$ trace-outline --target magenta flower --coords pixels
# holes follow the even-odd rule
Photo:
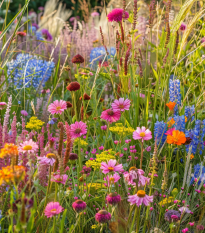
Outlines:
[[[54,175],[51,179],[52,182],[61,183],[65,185],[67,178],[68,180],[68,175],[64,174],[64,175],[57,174],[59,175]]]
[[[99,149],[99,150],[103,150],[104,148],[104,146],[100,146]]]
[[[107,129],[107,125],[103,125],[102,127],[101,125],[101,130],[102,130],[106,131]]]
[[[182,22],[180,27],[178,28],[182,31],[185,31],[187,26],[186,25],[186,24]]]
[[[175,129],[176,128],[170,128],[170,129],[166,131],[165,135],[172,135],[172,134]]]
[[[20,143],[20,146],[18,148],[19,152],[24,153],[28,152],[29,153],[34,153],[38,150],[38,146],[31,138],[29,141],[25,141],[22,143]]]
[[[43,37],[48,41],[52,41],[53,37],[52,36],[47,29],[42,29],[41,32]]]
[[[37,160],[39,160],[39,164],[46,165],[54,166],[52,165],[54,164],[56,160],[53,158],[48,158],[45,156],[43,157],[37,157]]]
[[[124,98],[119,98],[119,100],[115,100],[112,104],[112,106],[111,104],[113,110],[116,111],[120,111],[124,112],[125,110],[129,110],[130,104],[131,101],[128,99],[124,100]]]
[[[121,200],[121,196],[119,194],[115,193],[111,193],[109,194],[108,194],[106,198],[107,202],[111,205],[115,205],[119,203]]]
[[[116,165],[117,161],[116,160],[112,160],[112,159],[108,161],[108,164],[104,162],[101,163],[101,165],[100,169],[103,170],[102,173],[106,174],[110,172],[119,172],[123,170],[123,168],[122,164]]]
[[[146,149],[147,152],[150,152],[151,150],[151,146],[148,146]]]
[[[120,119],[121,115],[120,111],[114,111],[111,109],[110,109],[103,111],[101,114],[101,119],[103,119],[111,123],[118,121]]]
[[[73,209],[78,213],[81,212],[86,209],[86,203],[81,200],[76,200],[72,205]]]
[[[27,116],[28,115],[27,111],[23,110],[22,109],[21,113],[23,116]]]
[[[205,37],[204,37],[201,39],[201,43],[204,43],[205,41]]]
[[[4,108],[7,104],[4,102],[0,102],[0,110],[4,109]]]
[[[181,231],[184,233],[185,233],[189,231],[189,230],[190,229],[186,228]]]
[[[86,134],[87,132],[87,125],[81,121],[80,122],[76,122],[73,124],[71,124],[71,130],[70,130],[72,138],[76,138],[81,137],[81,136]]]
[[[180,210],[179,211],[182,213],[191,213],[191,212],[188,207],[182,207],[178,209]]]
[[[61,206],[60,206],[59,202],[52,202],[48,203],[44,211],[45,216],[47,216],[47,218],[53,217],[53,216],[57,215],[63,211],[63,207]]]
[[[190,227],[191,226],[194,226],[195,223],[193,222],[189,222]]]
[[[138,127],[137,126],[137,130],[133,132],[133,139],[137,140],[138,138],[138,140],[141,139],[143,143],[144,140],[150,140],[152,138],[152,134],[150,130],[145,128],[144,125],[142,128]]]
[[[114,175],[106,176],[107,177],[103,179],[106,180],[107,180],[108,187],[113,184],[117,182],[119,182],[117,181],[121,178],[116,172]]]
[[[138,186],[144,186],[150,182],[150,178],[148,178],[144,176],[142,175],[144,175],[144,171],[142,169],[138,169],[134,167],[128,172],[130,173],[126,172],[124,174],[124,178],[126,182],[127,182],[129,186],[130,185],[136,186],[136,182],[135,184],[134,180],[138,180]]]
[[[96,212],[95,218],[97,222],[101,223],[105,223],[109,221],[110,219],[111,221],[111,214],[105,210],[100,210],[97,214]]]
[[[52,114],[62,114],[63,111],[67,109],[66,101],[62,100],[58,101],[59,100],[55,100],[53,103],[48,106],[48,111]]]
[[[121,22],[123,18],[124,19],[128,19],[129,18],[129,14],[128,12],[123,10],[124,9],[118,8],[116,8],[112,10],[107,16],[109,22],[113,22],[113,21],[117,22]]]
[[[139,95],[141,98],[145,98],[145,94],[140,93]]]
[[[146,195],[146,193],[142,190],[140,190],[136,193],[138,194],[128,196],[128,202],[132,203],[131,204],[131,205],[135,204],[139,207],[141,204],[142,206],[142,203],[147,206],[151,203],[149,202],[153,202],[153,196],[150,196]]]

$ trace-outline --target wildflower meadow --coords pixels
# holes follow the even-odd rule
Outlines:
[[[74,5],[69,9],[57,0],[49,0],[37,9],[37,4],[31,11],[31,5],[34,1],[25,0],[15,10],[15,16],[10,14],[10,0],[0,2],[1,12],[5,16],[0,19],[0,143],[0,232],[5,233],[165,233],[205,233],[205,73],[205,1],[187,0],[142,1],[136,0],[102,1],[101,3],[83,0],[69,2]]]

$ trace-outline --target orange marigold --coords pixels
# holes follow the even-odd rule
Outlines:
[[[181,145],[185,143],[186,142],[186,138],[184,133],[178,130],[174,130],[172,133],[172,135],[168,135],[167,138],[167,143],[170,144]]]
[[[173,111],[176,104],[175,102],[171,102],[170,100],[170,102],[165,105],[169,108],[170,111]]]
[[[18,156],[18,146],[15,145],[11,143],[9,144],[10,143],[6,143],[4,147],[4,148],[1,149],[0,158],[4,158],[9,156],[10,157]]]
[[[24,179],[25,175],[25,167],[23,166],[6,166],[8,167],[3,167],[1,171],[0,169],[0,185],[4,184],[2,183],[8,184],[12,183],[17,184]]]

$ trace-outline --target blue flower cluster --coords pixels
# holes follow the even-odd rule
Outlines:
[[[203,139],[205,135],[205,120],[202,121],[198,120],[197,120],[195,124],[195,128],[192,130],[190,130],[186,131],[186,137],[190,137],[192,140],[190,144],[186,146],[186,150],[188,153],[191,146],[192,148],[192,152],[190,153],[196,154],[197,150],[198,149],[199,149],[199,153],[202,154],[202,152],[204,149],[204,143]]]
[[[198,164],[194,166],[194,173],[192,178],[190,182],[190,184],[193,184],[195,178],[196,178],[199,180],[198,183],[199,186],[201,182],[205,183],[205,167],[199,164]]]
[[[52,73],[55,66],[54,62],[46,61],[39,59],[35,56],[27,54],[22,54],[17,55],[16,59],[9,62],[7,64],[8,71],[7,72],[8,76],[13,77],[14,85],[18,88],[22,88],[24,84],[24,76],[25,78],[25,87],[34,87],[36,90],[41,83],[44,87],[46,81],[48,81],[51,76]]]
[[[157,144],[160,144],[158,143],[163,144],[166,140],[167,136],[165,134],[167,130],[167,126],[165,122],[161,121],[162,122],[157,121],[155,124],[154,131],[154,135],[155,141],[157,138]]]
[[[180,116],[176,115],[178,116],[174,116],[175,125],[175,129],[181,131],[185,132],[185,116],[184,115]]]
[[[174,109],[174,114],[176,115],[178,111],[178,105],[181,105],[181,96],[180,87],[180,83],[179,79],[170,79],[169,82],[169,93],[170,101],[172,102],[176,102],[177,104]]]
[[[106,55],[106,51],[104,47],[102,45],[101,47],[97,47],[91,50],[90,57],[90,63],[92,63],[92,62],[96,64],[97,61],[103,60],[105,55]],[[114,56],[116,52],[116,49],[113,47],[109,48],[108,49],[108,53],[109,51],[108,59],[109,57],[111,56],[109,55]]]
[[[36,35],[36,39],[40,41],[44,41],[44,39],[41,31],[38,31],[34,34]]]
[[[193,105],[191,106],[186,106],[185,109],[185,116],[187,117],[187,121],[192,120],[193,122],[194,118],[195,110],[195,106]]]

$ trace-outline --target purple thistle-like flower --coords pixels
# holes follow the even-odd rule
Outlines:
[[[186,24],[182,22],[181,26],[179,28],[181,31],[185,31],[187,26],[186,25]]]
[[[109,194],[108,194],[106,198],[107,202],[111,205],[115,205],[119,203],[121,200],[121,196],[119,194],[115,193],[111,193]]]
[[[123,10],[124,9],[118,8],[116,8],[112,10],[107,16],[109,22],[113,22],[113,21],[117,22],[121,22],[123,18],[124,19],[128,19],[129,18],[129,14],[128,12]]]
[[[83,211],[86,207],[86,203],[81,200],[76,200],[72,205],[73,209],[78,213]]]
[[[52,36],[47,29],[42,29],[41,32],[43,37],[48,41],[52,41],[53,37]]]
[[[109,222],[107,221],[111,220],[111,214],[105,210],[100,210],[97,214],[96,212],[95,218],[97,222],[102,223]]]
[[[168,210],[164,215],[165,220],[171,223],[172,218],[170,218],[174,215],[178,217],[180,220],[181,215],[178,211],[174,210]]]

